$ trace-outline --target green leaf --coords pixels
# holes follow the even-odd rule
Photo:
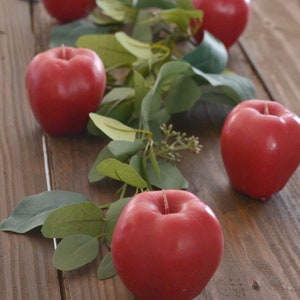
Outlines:
[[[174,3],[171,2],[173,1],[161,0],[136,0],[135,3],[134,7],[138,9],[148,8],[155,7],[163,9],[168,9],[176,7]]]
[[[96,114],[102,115],[119,121],[119,122],[127,124],[133,117],[134,112],[135,108],[135,103],[134,99],[121,99],[111,103],[107,103],[101,104],[99,108],[96,112]],[[97,127],[91,119],[90,118],[87,125],[87,129],[89,133],[90,134],[96,136],[103,136],[103,132]]]
[[[101,105],[113,102],[117,100],[123,100],[125,99],[134,97],[134,94],[135,92],[133,88],[125,87],[118,87],[114,88],[105,95],[102,100]]]
[[[183,60],[187,61],[194,67],[206,73],[214,73],[218,74],[224,71],[228,63],[228,53],[224,44],[212,36],[209,32],[205,31],[204,38],[200,45],[190,52],[183,57]]]
[[[149,19],[150,15],[151,15],[149,11],[140,10],[138,13],[137,19],[134,25],[131,36],[135,39],[145,43],[152,43],[153,39],[152,38],[152,33],[151,24],[147,23],[149,22],[143,22],[148,19]]]
[[[102,13],[110,18],[116,22],[111,22],[111,23],[115,23],[117,22],[127,24],[127,23],[131,23],[134,21],[137,11],[131,7],[129,7],[127,3],[128,1],[106,0],[96,0],[97,5],[101,10]],[[107,23],[110,23],[109,20],[107,20]]]
[[[137,140],[133,142],[125,141],[112,141],[108,144],[108,148],[114,156],[115,157],[122,157],[124,156],[128,158],[128,159],[133,155],[141,150],[142,150],[145,148],[145,144],[141,141],[139,140]]]
[[[54,211],[49,215],[45,221],[41,231],[44,236],[48,238],[63,238],[69,235],[76,234],[84,234],[92,236],[98,236],[102,233],[103,215],[102,210],[95,204],[91,202],[87,202],[85,203],[79,203],[66,206],[58,209]]]
[[[97,170],[99,164],[104,160],[110,158],[114,158],[119,161],[123,162],[129,159],[133,155],[144,148],[144,144],[139,141],[130,142],[126,141],[111,141],[108,145],[101,150],[96,159],[90,171],[88,176],[89,182],[96,182],[102,180],[105,176]]]
[[[122,211],[127,204],[131,199],[130,197],[125,197],[127,198],[122,198],[112,203],[109,208],[107,212],[106,218],[105,229],[105,240],[106,246],[110,248],[112,239],[113,232],[120,215]]]
[[[145,130],[149,130],[153,132],[155,128],[149,128],[150,121],[154,122],[153,123],[154,127],[159,127],[161,120],[165,121],[166,114],[162,120],[160,112],[162,105],[162,97],[161,95],[164,84],[168,83],[178,76],[182,74],[186,74],[190,70],[191,72],[190,66],[187,62],[179,61],[173,61],[164,64],[161,68],[159,72],[154,85],[150,91],[146,95],[142,102],[141,109],[141,121]]]
[[[134,141],[136,136],[136,130],[133,128],[127,126],[117,120],[93,113],[90,113],[90,117],[94,124],[109,137],[114,140]]]
[[[160,168],[158,163],[157,158],[153,149],[153,148],[152,144],[149,149],[149,154],[151,165],[158,179],[160,180]]]
[[[251,99],[255,99],[255,90],[253,85],[251,81],[244,77],[236,75],[230,74],[225,74],[223,75],[211,75],[210,78],[214,80],[214,85],[207,85],[201,86],[201,96],[200,100],[204,100],[218,103],[222,103],[234,106],[240,102],[244,100]],[[215,79],[218,83],[216,84]]]
[[[136,171],[136,170],[129,165],[112,158],[110,158],[103,160],[98,166],[98,171],[104,175],[111,178],[125,183],[135,187],[138,188],[143,189],[147,187],[147,183],[145,181]]]
[[[159,178],[156,173],[153,169],[150,163],[149,165],[148,163],[146,172],[151,184],[156,187],[162,189],[187,189],[188,187],[188,183],[179,170],[176,166],[176,165],[168,161],[164,160],[159,160],[160,176]]]
[[[129,66],[136,61],[136,57],[127,51],[119,42],[114,35],[105,34],[103,35],[97,35],[85,35],[80,37],[77,41],[77,47],[86,48],[90,49],[96,52],[102,60],[106,68],[111,68],[123,66]]]
[[[146,85],[145,79],[138,71],[134,71],[134,81],[135,97],[134,108],[134,112],[137,117],[140,116],[142,102],[144,98],[148,92],[148,88],[147,90]]]
[[[112,258],[111,252],[107,252],[109,253],[106,253],[101,262],[98,269],[97,273],[98,279],[100,279],[102,280],[110,278],[116,275],[117,273],[114,266]]]
[[[171,114],[178,113],[186,111],[192,108],[197,101],[200,100],[201,93],[201,89],[195,81],[193,77],[184,75],[179,75],[174,81],[171,86],[168,94],[166,98],[166,104],[165,102],[166,110]]]
[[[85,20],[76,20],[78,21],[71,22],[61,25],[52,25],[51,29],[50,38],[50,43],[49,47],[51,48],[58,47],[62,45],[68,46],[75,47],[77,39],[81,36],[91,34],[101,34],[108,33],[113,28],[106,26],[108,27],[102,26],[96,26],[92,23]]]
[[[190,20],[193,18],[197,19],[202,20],[203,14],[203,12],[199,10],[191,9],[190,10],[179,8],[176,8],[172,9],[159,11],[157,15],[165,19],[167,23],[175,24],[184,32],[188,31],[190,27]]]
[[[146,60],[152,61],[153,57],[150,44],[141,42],[137,40],[132,38],[125,33],[123,32],[117,32],[115,35],[116,38],[123,47],[130,53],[138,58]]]
[[[73,235],[70,235],[64,238],[58,245],[56,249],[52,258],[53,265],[58,269],[62,271],[68,271],[76,269],[82,266],[87,264],[92,261],[97,257],[99,247],[97,238],[82,234],[77,234]]]
[[[16,206],[11,215],[0,224],[0,231],[10,231],[18,233],[25,233],[33,229],[42,225],[50,213],[58,208],[75,203],[90,201],[86,197],[80,194],[72,192],[66,191],[49,191],[34,195],[26,197]]]
[[[205,100],[222,103],[226,103],[231,105],[235,105],[243,100],[255,98],[255,89],[253,83],[248,79],[242,76],[237,75],[231,72],[225,72],[221,74],[207,74],[198,69],[194,68],[193,69],[195,75],[195,79],[201,86],[201,100]]]
[[[89,170],[88,178],[90,183],[96,182],[102,180],[105,176],[98,171],[97,168],[100,163],[101,162],[106,159],[109,158],[115,158],[115,157],[112,153],[107,146],[100,151],[90,171]],[[125,157],[117,157],[118,160],[123,161],[127,158],[127,154]]]
[[[194,9],[193,3],[192,0],[176,0],[176,3],[177,7],[184,8],[182,9],[187,9],[191,10]]]

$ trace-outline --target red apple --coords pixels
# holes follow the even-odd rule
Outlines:
[[[221,139],[221,151],[225,167],[232,185],[236,190],[251,197],[266,200],[283,188],[293,173],[298,168],[300,161],[300,118],[295,114],[282,105],[274,101],[260,100],[249,100],[240,103],[230,112],[226,119],[222,130]]]
[[[192,299],[201,293],[215,272],[220,262],[223,250],[223,236],[221,226],[212,210],[198,198],[190,192],[178,190],[169,190],[165,191],[156,191],[144,192],[137,195],[126,205],[119,218],[112,237],[112,257],[117,272],[121,279],[131,292],[140,300],[185,300]]]
[[[26,71],[25,80],[27,93],[30,106],[37,121],[46,132],[51,135],[79,134],[84,130],[89,119],[89,113],[96,111],[101,102],[106,86],[106,74],[104,65],[98,55],[93,51],[88,49],[68,47],[63,46],[45,51],[36,55],[29,64]]]

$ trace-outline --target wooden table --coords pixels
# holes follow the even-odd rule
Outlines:
[[[230,187],[220,156],[219,141],[220,131],[227,112],[225,107],[202,103],[194,109],[188,124],[182,127],[190,134],[197,134],[204,148],[200,155],[188,154],[183,156],[180,169],[190,182],[189,190],[205,200],[216,213],[224,230],[225,242],[225,251],[220,267],[204,291],[197,299],[230,300],[240,299],[283,300],[300,300],[300,167],[295,173],[284,189],[266,203],[249,199],[234,192]],[[52,189],[68,190],[84,194],[97,203],[105,203],[115,199],[113,186],[108,182],[97,184],[88,184],[87,175],[97,154],[104,144],[101,140],[85,135],[74,137],[53,138],[45,136],[35,121],[26,101],[24,82],[25,69],[35,53],[47,49],[49,36],[49,19],[41,4],[29,5],[28,1],[14,0],[0,0],[0,124],[1,128],[0,143],[0,221],[7,217],[20,200],[26,196]],[[300,115],[300,0],[253,0],[250,23],[239,43],[230,49],[230,69],[251,79],[255,84],[258,98],[276,100]],[[0,232],[0,300],[49,299],[122,300],[134,299],[117,277],[104,281],[97,280],[96,269],[101,258],[78,271],[59,273],[52,265],[53,241],[42,238],[38,232],[22,235]]]

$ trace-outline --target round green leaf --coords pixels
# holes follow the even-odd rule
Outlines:
[[[76,269],[82,266],[87,264],[96,258],[98,251],[98,242],[97,238],[86,235],[81,234],[77,234],[68,236],[61,241],[58,245],[56,249],[52,258],[53,265],[58,269],[62,271],[68,271]]]
[[[80,203],[67,206],[58,209],[52,212],[45,221],[41,231],[44,236],[48,238],[63,238],[69,235],[74,234],[84,234],[92,236],[97,236],[101,234],[102,230],[103,218],[103,214],[101,209],[95,204],[91,202],[84,203]]]

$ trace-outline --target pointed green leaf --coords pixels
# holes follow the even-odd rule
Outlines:
[[[42,225],[50,213],[60,207],[62,207],[73,203],[77,203],[89,201],[86,197],[80,194],[72,192],[66,191],[49,191],[34,195],[26,197],[16,206],[11,215],[0,224],[0,231],[10,231],[18,233],[25,233],[33,229]]]
[[[62,271],[68,271],[76,269],[82,266],[87,264],[95,259],[98,253],[98,249],[99,247],[97,238],[82,234],[76,234],[65,237],[58,245],[56,249],[52,258],[53,265],[58,269]]]
[[[152,144],[149,149],[149,153],[151,165],[158,179],[159,181],[160,179],[160,170],[158,162],[155,154],[153,148]]]
[[[138,9],[148,8],[155,7],[163,9],[167,9],[176,7],[174,3],[171,2],[173,1],[163,0],[136,0],[135,3],[134,7]]]
[[[84,234],[92,236],[99,236],[102,231],[103,217],[103,213],[101,209],[95,204],[91,202],[84,203],[79,203],[66,206],[58,209],[54,211],[49,215],[45,221],[41,231],[44,236],[48,238],[63,238],[69,235],[76,234]]]
[[[152,43],[152,33],[151,24],[150,24],[144,21],[150,18],[151,12],[143,10],[139,10],[136,22],[134,23],[134,27],[131,36],[135,39],[145,43]]]
[[[176,165],[170,162],[164,160],[160,160],[159,163],[160,173],[160,177],[158,178],[151,165],[152,164],[147,164],[147,175],[149,179],[151,184],[156,187],[162,189],[187,189],[188,187],[188,183],[179,170]]]
[[[50,39],[50,43],[49,47],[52,48],[59,47],[62,45],[76,47],[76,42],[79,37],[84,35],[93,34],[101,34],[108,33],[111,27],[106,26],[96,26],[92,23],[82,19],[76,21],[70,22],[62,25],[62,24],[58,25],[54,24],[51,28]]]
[[[109,158],[104,160],[98,165],[98,171],[104,175],[111,178],[125,183],[135,187],[138,188],[142,189],[147,187],[147,183],[145,181],[130,165],[123,163],[115,159]]]
[[[144,98],[148,92],[148,88],[147,90],[146,85],[145,79],[138,71],[134,71],[134,85],[135,93],[134,112],[137,117],[141,116],[140,115],[142,102]]]
[[[159,12],[158,13],[159,16],[164,18],[168,23],[175,24],[184,32],[187,32],[190,27],[190,20],[193,18],[197,19],[202,20],[203,14],[204,13],[200,10],[192,9],[189,10],[180,8],[173,8],[175,9],[163,10]]]
[[[192,72],[190,66],[187,62],[179,61],[172,61],[164,64],[161,68],[159,72],[154,85],[144,98],[142,102],[141,109],[141,121],[143,125],[145,130],[153,131],[152,128],[149,128],[150,121],[153,121],[154,126],[160,127],[161,123],[161,114],[156,114],[161,110],[162,102],[162,98],[161,94],[163,86],[173,80],[178,76],[184,74],[188,75],[187,72]],[[165,114],[163,119],[165,122],[167,116]]]
[[[144,144],[140,141],[129,142],[127,141],[111,141],[107,146],[103,148],[101,152],[98,155],[89,173],[89,182],[95,182],[99,181],[105,177],[103,174],[98,171],[98,165],[104,160],[108,158],[114,158],[118,160],[119,161],[123,162],[127,160],[133,155],[144,148]]]
[[[106,68],[110,68],[118,66],[127,66],[131,64],[136,61],[136,57],[127,51],[112,34],[97,35],[84,35],[80,37],[77,41],[77,47],[90,49],[96,52],[102,60]]]
[[[96,182],[102,180],[105,176],[98,171],[97,168],[100,163],[101,162],[106,159],[109,158],[114,158],[114,156],[111,152],[107,146],[100,151],[88,175],[89,182]],[[121,161],[125,161],[125,159],[126,157],[123,158],[121,157],[116,158]]]
[[[128,159],[133,155],[139,151],[144,149],[145,148],[145,144],[141,141],[139,140],[137,140],[133,142],[127,141],[111,141],[108,145],[108,147],[111,152],[114,156],[115,157],[122,157],[126,155]]]
[[[218,74],[224,71],[227,66],[228,62],[228,52],[224,44],[212,36],[209,32],[205,31],[204,38],[200,45],[190,52],[183,57],[183,60],[187,61],[194,67],[206,73],[213,73]]]
[[[122,46],[130,53],[134,55],[138,58],[146,60],[152,60],[152,53],[150,44],[141,42],[137,40],[132,38],[125,33],[120,31],[115,34],[116,39],[117,39]]]
[[[125,87],[117,87],[115,88],[114,88],[105,95],[102,100],[101,105],[108,103],[110,103],[117,100],[123,100],[127,98],[132,98],[134,95],[134,90],[133,88]]]
[[[111,252],[107,252],[109,253],[106,253],[101,262],[98,269],[97,274],[98,278],[102,280],[115,276],[117,273],[114,266],[112,258]]]
[[[171,114],[183,112],[188,110],[192,108],[196,102],[200,99],[201,91],[200,87],[199,87],[193,78],[194,77],[182,75],[176,78],[172,84],[169,92],[166,98],[166,107],[167,111]]]
[[[201,86],[201,100],[206,98],[210,101],[216,102],[222,102],[222,101],[230,103],[231,102],[233,106],[243,100],[255,98],[255,89],[253,83],[247,78],[238,75],[232,72],[224,72],[221,74],[207,74],[198,69],[192,68],[195,75],[195,79]],[[214,101],[214,95],[218,96],[218,100]],[[223,98],[227,98],[226,100],[222,99]]]
[[[110,118],[100,115],[94,113],[90,113],[90,117],[94,124],[109,137],[113,140],[135,141],[136,131],[136,130],[130,127],[125,125],[119,121],[112,118]]]

